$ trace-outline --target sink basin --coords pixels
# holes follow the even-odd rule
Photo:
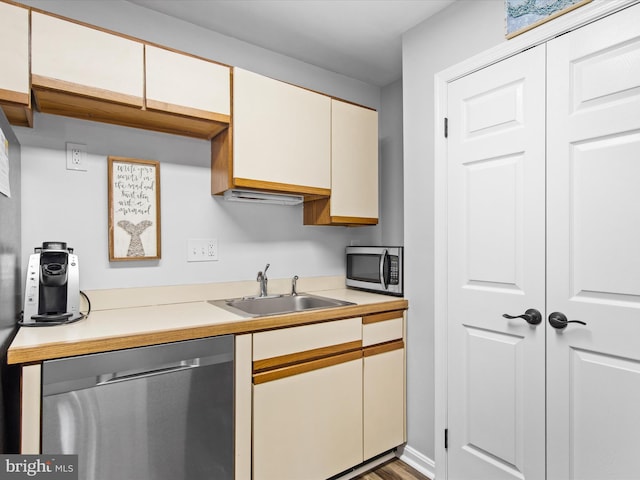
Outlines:
[[[240,315],[248,317],[266,316],[307,311],[311,310],[352,305],[355,303],[309,294],[301,293],[297,295],[282,295],[262,297],[245,297],[233,299],[221,300],[212,300],[208,303]]]

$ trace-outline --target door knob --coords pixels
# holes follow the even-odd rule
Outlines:
[[[513,316],[506,314],[501,315],[505,318],[510,319],[514,319],[521,318],[527,321],[531,325],[535,325],[540,324],[542,320],[542,316],[540,312],[535,309],[527,309],[525,313],[517,316]]]
[[[567,320],[567,317],[563,313],[559,312],[554,312],[549,315],[548,321],[551,326],[556,329],[561,330],[567,327],[568,323],[578,323],[586,326],[586,323],[582,321],[576,320]]]

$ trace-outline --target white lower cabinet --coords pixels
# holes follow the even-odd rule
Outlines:
[[[362,359],[358,359],[254,385],[253,400],[253,480],[323,480],[362,462]]]
[[[363,455],[366,460],[406,442],[405,409],[405,359],[404,336],[404,312],[399,310],[363,316]]]
[[[253,480],[324,480],[398,446],[405,442],[405,394],[404,315],[402,310],[380,314],[258,333],[253,335],[253,401],[252,422]]]
[[[363,378],[361,317],[261,332],[253,335],[253,480],[323,480],[362,462],[363,436],[363,416],[362,393]]]

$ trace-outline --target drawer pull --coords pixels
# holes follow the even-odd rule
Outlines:
[[[302,363],[254,374],[253,377],[253,384],[256,385],[308,372],[352,361],[361,359],[363,354],[363,350],[356,350],[356,351],[340,354]]]
[[[404,347],[404,340],[396,340],[392,341],[365,347],[363,350],[364,357],[367,357],[384,353],[405,348]]]
[[[362,340],[350,342],[293,353],[280,356],[253,361],[253,373],[259,373],[265,371],[319,359],[333,355],[354,351],[362,348]]]
[[[384,321],[390,320],[398,318],[403,318],[403,310],[397,310],[393,311],[386,312],[380,313],[363,316],[362,322],[364,325]]]

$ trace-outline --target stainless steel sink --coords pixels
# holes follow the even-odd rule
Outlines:
[[[250,317],[265,316],[292,313],[327,308],[351,305],[355,303],[309,294],[301,293],[297,295],[283,295],[260,297],[245,297],[233,299],[221,300],[212,300],[208,302],[213,305],[243,316]]]

